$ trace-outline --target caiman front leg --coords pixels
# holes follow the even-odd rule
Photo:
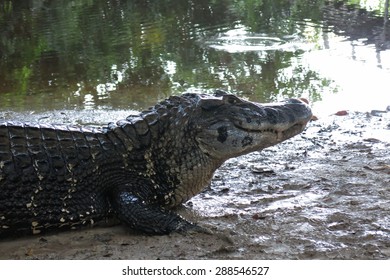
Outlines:
[[[118,219],[123,223],[133,229],[147,233],[154,234],[165,234],[173,232],[182,232],[190,230],[196,230],[200,227],[186,220],[179,215],[154,204],[149,204],[131,192],[122,190],[118,190],[113,193],[111,202]]]

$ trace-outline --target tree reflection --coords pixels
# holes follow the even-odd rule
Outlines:
[[[118,106],[123,98],[136,102],[154,103],[157,98],[193,88],[204,89],[223,88],[261,100],[270,100],[283,96],[295,96],[305,93],[315,100],[320,98],[321,87],[327,86],[331,83],[297,61],[303,51],[299,48],[286,50],[277,48],[260,51],[232,52],[210,48],[210,41],[218,38],[230,30],[243,29],[250,34],[272,36],[290,42],[307,40],[307,29],[312,28],[313,41],[322,43],[328,25],[335,23],[323,18],[325,1],[252,0],[202,1],[127,1],[123,0],[109,1],[103,0],[63,1],[15,1],[8,0],[0,2],[0,98],[3,106],[28,104],[26,97],[31,94],[43,99],[49,94],[54,94],[60,100],[82,105],[82,97],[87,94],[97,104]],[[7,99],[1,99],[1,95],[13,96]]]

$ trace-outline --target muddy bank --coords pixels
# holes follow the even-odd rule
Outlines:
[[[211,186],[178,210],[184,216],[213,231],[213,234],[193,233],[162,236],[148,236],[128,231],[120,226],[104,227],[0,241],[0,259],[390,259],[390,113],[377,112],[373,114],[351,113],[345,116],[330,116],[311,123],[305,133],[276,147],[228,161],[216,173]]]

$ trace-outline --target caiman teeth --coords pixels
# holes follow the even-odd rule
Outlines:
[[[269,132],[274,134],[278,134],[283,132],[284,131],[280,131],[275,129],[268,128],[270,129],[255,130],[255,129],[252,130],[246,129],[246,131],[253,132],[258,132],[262,133],[265,132]]]
[[[286,129],[275,129],[269,128],[261,130],[260,132],[268,132],[272,133],[276,135],[277,141],[282,141],[284,140],[284,136],[287,131],[297,126],[302,126],[302,124],[298,123]]]

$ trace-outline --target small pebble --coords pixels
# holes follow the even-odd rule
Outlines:
[[[348,115],[348,111],[344,110],[343,110],[336,112],[335,115],[338,116],[344,116]]]

